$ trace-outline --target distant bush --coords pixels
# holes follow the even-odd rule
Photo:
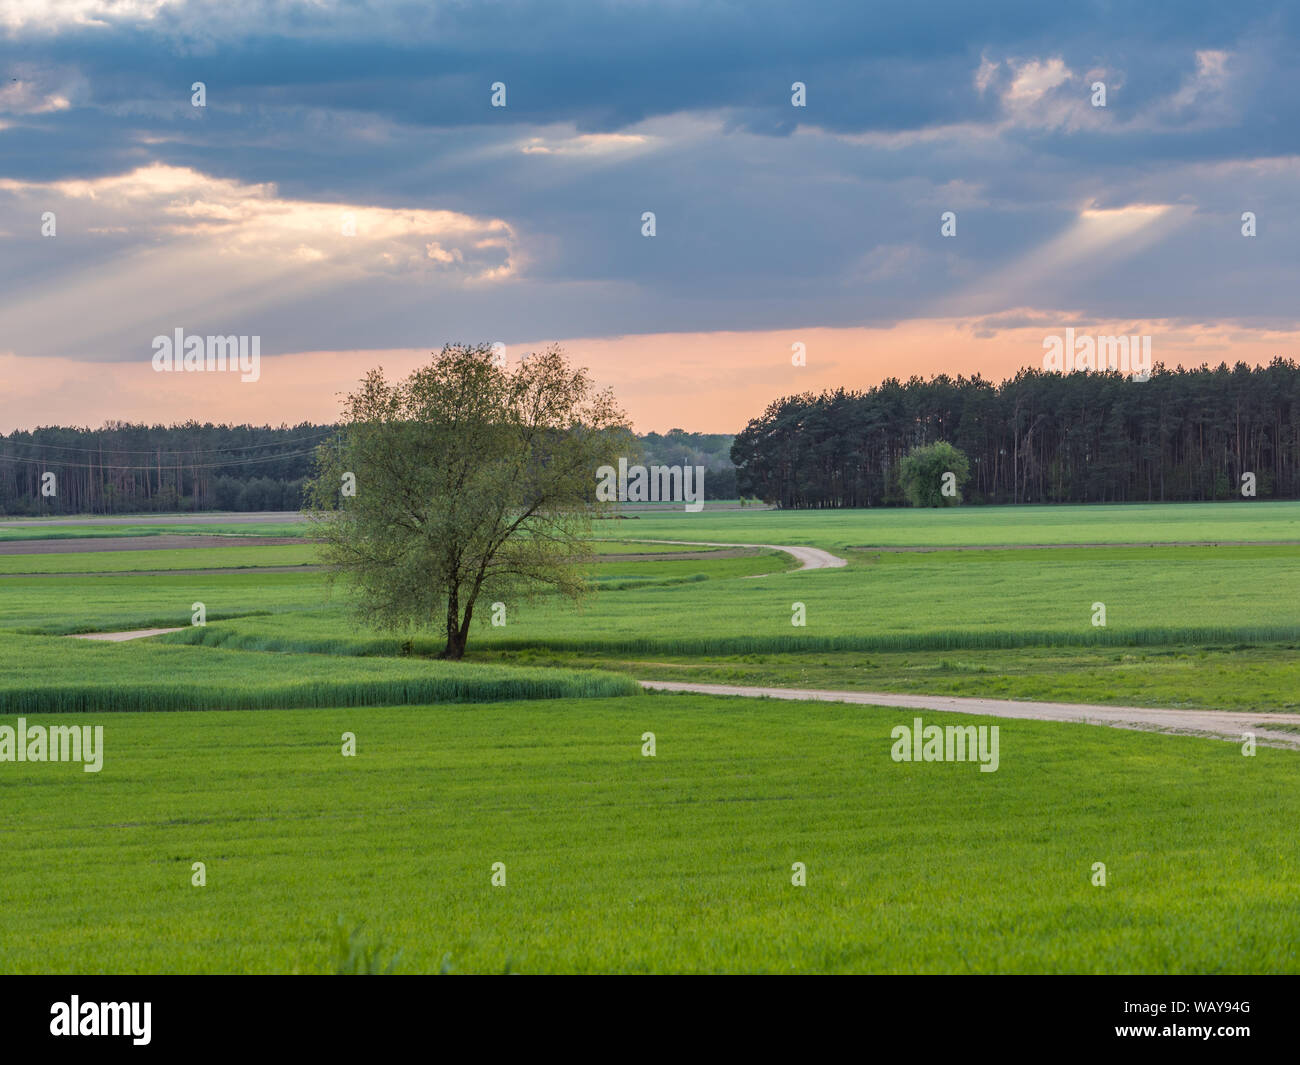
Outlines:
[[[945,441],[938,442],[914,448],[902,460],[899,477],[905,497],[911,505],[921,507],[939,507],[960,505],[961,489],[969,479],[970,462],[963,452]]]

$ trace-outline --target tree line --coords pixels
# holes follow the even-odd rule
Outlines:
[[[0,436],[0,515],[166,512],[214,510],[247,511],[297,509],[302,503],[304,485],[311,472],[315,448],[335,431],[333,427],[305,422],[292,426],[266,427],[202,424],[192,421],[172,426],[133,424],[112,420],[99,429],[49,426]]]
[[[704,466],[704,499],[709,500],[733,500],[737,496],[736,470],[730,456],[735,434],[716,434],[687,432],[679,428],[674,428],[665,434],[651,432],[638,437],[642,462],[647,465],[682,466]]]
[[[739,492],[790,508],[827,508],[902,505],[905,501],[900,473],[904,457],[914,448],[945,440],[969,457],[970,473],[962,498],[971,503],[1080,503],[1220,500],[1252,493],[1258,498],[1300,498],[1300,364],[1279,357],[1263,368],[1245,365],[1168,369],[1158,364],[1147,381],[1133,380],[1113,371],[1062,373],[1027,369],[998,385],[976,377],[891,378],[865,392],[842,389],[788,396],[775,401],[736,436],[732,449]]]
[[[0,435],[0,514],[15,516],[203,511],[261,511],[298,510],[305,502],[304,489],[314,470],[315,448],[338,432],[338,426],[305,422],[290,426],[218,425],[191,421],[169,426],[135,424],[112,420],[101,428],[45,427]],[[735,472],[728,455],[731,435],[690,433],[675,428],[666,434],[652,433],[639,437],[639,459],[647,463],[706,466],[705,499],[735,498]]]

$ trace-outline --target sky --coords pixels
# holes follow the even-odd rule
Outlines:
[[[343,395],[373,366],[403,377],[447,342],[499,342],[508,362],[555,342],[616,394],[637,430],[734,432],[782,395],[942,373],[1000,379],[1042,364],[1049,335],[1149,335],[1155,361],[1187,366],[1300,357],[1300,70],[1300,5],[1235,3],[992,3],[584,2],[254,3],[247,0],[0,0],[0,432],[53,424],[203,421],[266,424],[333,421]],[[259,374],[156,371],[154,337],[257,336]]]

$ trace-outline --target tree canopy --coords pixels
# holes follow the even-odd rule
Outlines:
[[[913,448],[944,439],[970,457],[971,477],[964,497],[971,503],[1180,501],[1240,498],[1244,474],[1251,473],[1257,498],[1300,498],[1300,365],[1278,358],[1269,365],[1167,370],[1157,364],[1149,380],[1137,381],[1113,372],[1062,373],[1026,370],[999,385],[978,378],[890,379],[864,392],[844,390],[799,394],[776,400],[738,434],[731,455],[738,467],[738,491],[787,507],[857,507],[901,504],[905,499],[900,475],[904,456]]]
[[[587,588],[581,572],[591,556],[588,534],[600,506],[595,495],[595,468],[632,453],[636,444],[610,391],[596,392],[585,370],[572,368],[559,347],[525,357],[512,371],[496,364],[490,345],[449,345],[404,382],[388,383],[381,369],[372,370],[346,400],[339,436],[321,447],[307,495],[326,562],[349,584],[358,617],[370,625],[389,630],[440,628],[447,638],[442,657],[459,659],[464,653],[476,604],[493,601],[504,622],[515,604],[547,589],[577,599]]]
[[[969,462],[965,454],[944,440],[916,447],[904,457],[900,470],[900,479],[906,499],[914,506],[923,507],[955,506],[961,503],[961,489],[969,477]]]

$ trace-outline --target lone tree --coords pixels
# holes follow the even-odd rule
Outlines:
[[[938,507],[959,505],[961,501],[961,487],[969,480],[969,461],[965,453],[944,440],[932,444],[915,447],[903,458],[900,468],[900,480],[905,497],[914,506]]]
[[[596,392],[585,369],[574,369],[558,347],[526,356],[512,371],[501,366],[489,345],[449,345],[404,382],[388,383],[381,368],[370,371],[345,402],[340,434],[317,450],[315,475],[306,487],[308,506],[325,562],[351,585],[359,621],[392,632],[442,628],[447,641],[440,658],[461,659],[478,601],[514,604],[549,588],[576,600],[586,589],[582,574],[591,557],[588,534],[597,511],[595,468],[635,451],[635,441],[610,391]]]

